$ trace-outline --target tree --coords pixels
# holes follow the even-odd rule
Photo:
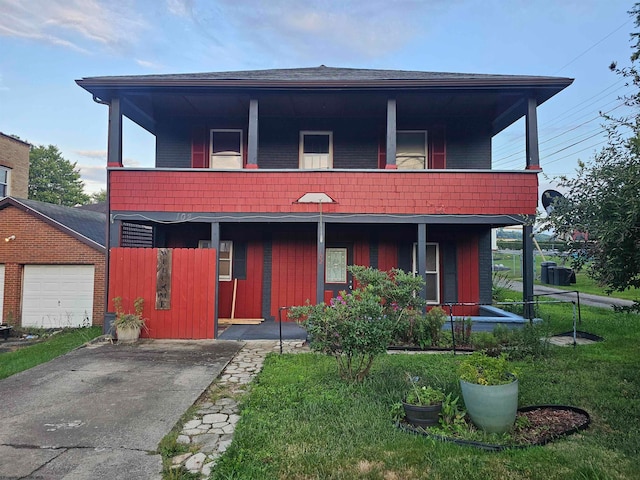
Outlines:
[[[640,117],[635,113],[629,116],[617,117],[603,115],[605,122],[604,127],[608,137],[607,145],[588,163],[580,163],[574,177],[563,176],[558,178],[559,185],[565,192],[565,196],[555,202],[553,211],[549,216],[549,224],[559,234],[571,239],[570,244],[577,268],[587,265],[589,274],[609,291],[622,291],[632,287],[640,287]],[[633,32],[630,37],[635,41],[630,67],[619,68],[615,62],[609,68],[615,73],[625,78],[634,89],[633,93],[623,97],[624,103],[636,112],[640,102],[640,76],[636,62],[640,59],[640,32]],[[635,27],[640,29],[640,3],[636,3],[629,14],[635,17]],[[586,232],[587,236],[576,236],[574,232]]]
[[[76,164],[65,159],[57,147],[53,145],[45,146],[41,145],[32,147],[30,151],[30,164],[28,194],[30,199],[56,204],[70,206],[87,203],[89,198],[83,191],[84,185],[80,178],[80,174]]]
[[[106,189],[102,189],[97,192],[92,193],[90,196],[90,203],[93,204],[101,203],[106,202],[107,198],[107,194]]]

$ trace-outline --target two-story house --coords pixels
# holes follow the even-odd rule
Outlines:
[[[109,301],[119,295],[128,306],[137,295],[145,298],[150,337],[211,338],[216,334],[219,317],[276,319],[279,307],[323,301],[352,285],[346,266],[356,264],[385,269],[397,267],[424,275],[426,287],[420,294],[432,304],[457,303],[458,314],[476,314],[478,304],[491,302],[491,228],[510,225],[524,225],[525,265],[524,300],[533,298],[531,223],[537,207],[539,162],[536,108],[573,82],[568,78],[351,69],[322,67],[312,68],[191,74],[83,78],[76,83],[91,93],[95,101],[109,106],[108,174],[109,222]],[[525,117],[526,156],[519,171],[492,170],[492,136]],[[125,116],[156,137],[155,168],[122,168],[122,120]]]

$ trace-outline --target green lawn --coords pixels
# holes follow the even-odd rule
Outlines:
[[[51,360],[70,351],[79,346],[100,335],[102,331],[102,327],[95,327],[75,329],[67,329],[50,337],[45,340],[30,346],[21,348],[15,351],[11,352],[0,353],[0,380],[14,374]]]
[[[401,399],[406,389],[404,371],[418,375],[459,394],[455,368],[458,358],[451,355],[383,355],[375,364],[370,377],[359,385],[350,385],[338,380],[334,360],[317,354],[269,355],[242,406],[242,414],[232,445],[219,461],[211,479],[465,479],[636,479],[640,457],[640,358],[638,354],[640,323],[637,316],[584,307],[582,329],[604,337],[604,342],[588,346],[570,347],[553,347],[546,358],[516,362],[520,372],[520,405],[563,404],[585,408],[591,415],[592,423],[589,429],[541,447],[492,453],[472,448],[439,442],[400,431],[391,422],[390,407]],[[544,318],[550,318],[547,326],[555,332],[571,330],[571,306],[554,304],[541,306]]]
[[[578,292],[606,296],[605,288],[596,284],[596,283],[587,273],[585,268],[576,274],[576,283],[569,286],[563,286],[549,285],[555,288],[566,290],[578,290]],[[493,260],[493,264],[497,265],[501,264],[510,269],[502,272],[501,274],[510,279],[522,281],[521,259],[521,255],[508,254],[502,253],[494,253]],[[613,292],[609,295],[616,298],[630,300],[640,300],[640,289],[632,288],[621,292]],[[535,255],[535,283],[541,286],[540,277],[542,259],[539,255]],[[562,266],[571,267],[570,261],[559,257],[545,257],[545,261],[553,261]]]

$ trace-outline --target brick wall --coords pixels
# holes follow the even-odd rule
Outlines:
[[[56,264],[95,265],[94,285],[93,320],[94,325],[102,324],[104,317],[105,279],[105,255],[97,250],[13,206],[0,210],[0,264],[5,264],[5,282],[3,316],[5,321],[12,316],[17,325],[21,323],[21,300],[23,269],[25,264]],[[15,235],[16,239],[7,243],[3,240],[10,235]]]
[[[9,195],[18,198],[28,198],[29,159],[29,152],[30,148],[29,144],[0,133],[0,166],[11,168],[9,190]]]

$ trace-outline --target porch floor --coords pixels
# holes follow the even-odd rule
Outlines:
[[[265,321],[257,325],[230,325],[221,332],[218,337],[221,340],[278,340],[280,337],[280,323],[275,321]],[[288,340],[306,340],[308,332],[293,322],[282,322],[282,338]]]

